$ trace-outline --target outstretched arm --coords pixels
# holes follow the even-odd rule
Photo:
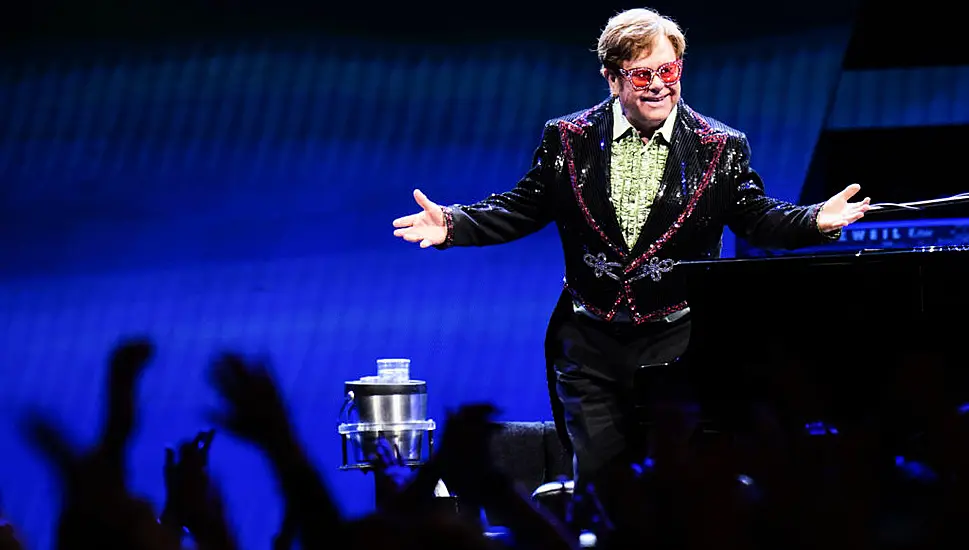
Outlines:
[[[423,211],[394,220],[395,235],[411,242],[419,242],[422,248],[434,246],[440,249],[456,246],[482,246],[505,243],[524,237],[541,229],[552,221],[554,208],[552,195],[554,175],[554,163],[560,149],[559,138],[554,126],[546,125],[541,144],[535,151],[531,168],[512,190],[494,195],[474,204],[443,207],[431,201],[418,190],[413,191],[415,199]]]
[[[859,185],[852,185],[825,202],[813,205],[801,206],[767,196],[761,179],[750,167],[750,148],[745,136],[729,141],[727,147],[732,149],[733,155],[728,156],[734,164],[726,168],[729,174],[736,174],[730,182],[730,206],[726,221],[731,230],[754,246],[769,248],[794,249],[828,243],[838,240],[842,228],[860,219],[869,208],[869,198],[857,203],[846,202],[861,189]]]

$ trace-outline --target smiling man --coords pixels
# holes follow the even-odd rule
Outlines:
[[[640,365],[673,361],[688,348],[690,319],[684,284],[676,269],[676,261],[719,258],[724,225],[756,246],[793,249],[837,240],[841,228],[862,218],[870,201],[847,202],[860,188],[854,184],[822,204],[800,206],[767,197],[761,179],[750,165],[750,150],[745,134],[691,109],[681,97],[686,40],[678,24],[650,9],[632,9],[610,18],[598,41],[598,55],[611,95],[597,106],[548,121],[531,167],[515,188],[473,204],[441,207],[415,189],[414,198],[423,211],[394,220],[395,235],[423,247],[482,246],[510,242],[555,222],[561,238],[565,264],[564,289],[547,331],[546,348],[554,411],[574,453],[577,488],[599,478],[614,462],[638,459],[644,438],[632,424],[632,375]],[[600,482],[598,494],[607,492]]]

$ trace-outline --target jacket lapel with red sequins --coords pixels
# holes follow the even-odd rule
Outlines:
[[[629,254],[609,194],[609,186],[611,151],[611,139],[613,120],[611,98],[578,116],[574,122],[560,122],[559,126],[565,154],[565,159],[574,197],[587,223],[598,235],[605,245],[623,259]]]

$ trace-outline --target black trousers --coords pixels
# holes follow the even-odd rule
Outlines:
[[[631,323],[605,322],[570,312],[559,317],[559,321],[549,329],[546,352],[554,371],[557,394],[564,410],[565,425],[573,448],[576,490],[580,491],[589,483],[595,484],[597,494],[609,513],[611,488],[604,486],[610,469],[642,459],[646,451],[647,435],[637,421],[634,405],[644,397],[634,395],[633,374],[643,365],[670,362],[683,355],[688,348],[691,326],[688,315],[674,322],[659,321],[637,325]]]

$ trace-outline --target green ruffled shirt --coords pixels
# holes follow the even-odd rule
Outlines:
[[[646,221],[661,184],[670,147],[677,110],[675,105],[667,119],[645,145],[640,134],[625,118],[620,104],[617,99],[613,104],[613,138],[611,150],[610,185],[611,200],[628,247],[634,246]]]

